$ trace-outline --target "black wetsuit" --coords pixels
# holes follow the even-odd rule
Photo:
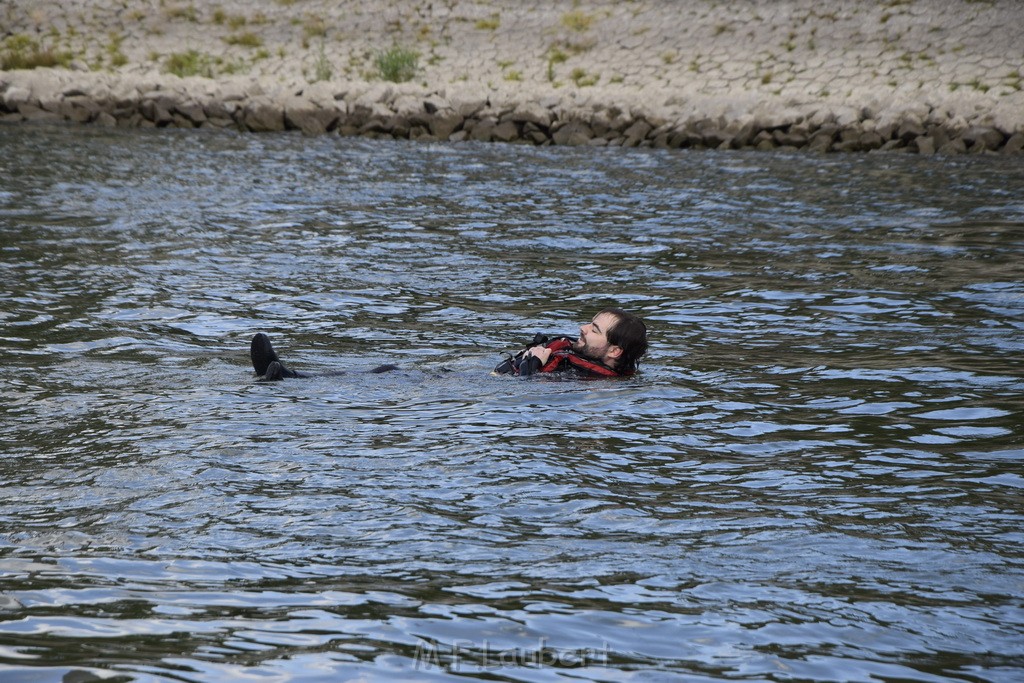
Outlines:
[[[284,365],[275,352],[267,335],[263,333],[258,333],[253,337],[250,347],[250,356],[254,369],[260,380],[267,381],[277,381],[287,378],[293,378],[312,377],[313,375],[293,370]],[[387,364],[376,367],[370,373],[380,373],[398,369],[396,365]],[[326,375],[340,375],[345,373],[340,371],[335,371],[322,374]]]

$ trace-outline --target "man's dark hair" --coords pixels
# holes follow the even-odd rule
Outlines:
[[[609,343],[618,346],[622,349],[622,353],[617,362],[616,371],[625,374],[630,374],[636,371],[639,360],[646,352],[648,347],[646,326],[642,319],[637,316],[622,309],[613,307],[604,309],[597,314],[605,313],[612,314],[616,319],[616,323],[605,333]]]

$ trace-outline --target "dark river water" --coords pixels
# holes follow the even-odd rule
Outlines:
[[[0,681],[341,681],[345,680],[658,681],[663,680],[1024,681],[1024,164],[1019,157],[828,156],[413,144],[328,137],[0,126]],[[644,316],[652,344],[639,374],[625,381],[492,377],[492,367],[539,332],[569,333],[613,302]],[[254,382],[247,347],[254,331],[266,331],[290,366],[324,376],[273,383]],[[381,362],[400,366],[389,374],[367,372]]]

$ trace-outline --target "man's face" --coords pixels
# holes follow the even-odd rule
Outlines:
[[[619,321],[612,313],[601,313],[590,322],[580,327],[580,336],[573,346],[573,350],[578,354],[601,361],[610,366],[614,367],[615,362],[621,350],[616,346],[611,345],[607,338],[608,331]]]

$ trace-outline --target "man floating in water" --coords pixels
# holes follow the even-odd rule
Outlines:
[[[526,349],[502,362],[493,370],[494,374],[508,374],[526,376],[540,373],[571,372],[590,377],[625,377],[635,373],[640,359],[646,352],[648,344],[645,323],[637,316],[618,308],[606,308],[596,314],[590,322],[581,326],[578,339],[564,336],[551,339],[538,335]],[[290,369],[282,363],[274,350],[267,335],[258,332],[253,338],[250,349],[251,360],[256,373],[264,382],[310,376]],[[377,373],[397,369],[394,365],[382,365],[371,372]]]
[[[647,351],[646,326],[640,318],[619,308],[606,308],[595,315],[591,322],[581,326],[579,338],[559,337],[549,340],[539,335],[528,348],[498,365],[494,370],[494,374],[512,374],[524,376],[540,373],[575,371],[582,375],[596,377],[619,377],[633,375],[636,371],[639,360]]]

